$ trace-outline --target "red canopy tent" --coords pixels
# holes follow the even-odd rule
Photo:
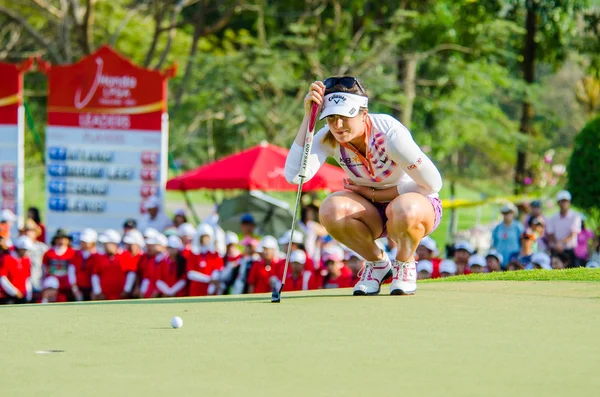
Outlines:
[[[205,165],[185,173],[168,181],[166,186],[167,190],[224,189],[260,190],[265,191],[297,191],[297,185],[289,184],[286,180],[284,174],[284,168],[288,150],[268,143],[262,143],[256,146]],[[343,178],[347,177],[343,169],[325,163],[314,177],[303,185],[303,191],[327,190],[334,191],[343,190]]]

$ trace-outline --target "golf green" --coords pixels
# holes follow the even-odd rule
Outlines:
[[[597,362],[600,355],[600,284],[593,282],[545,281],[477,281],[465,282],[422,283],[416,296],[408,297],[391,296],[353,297],[350,290],[313,291],[306,293],[284,293],[281,304],[272,304],[268,295],[188,299],[172,299],[0,307],[0,356],[4,365],[0,373],[0,387],[4,396],[332,396],[586,396],[596,395],[600,387]],[[170,319],[179,315],[185,323],[181,329],[171,329]]]

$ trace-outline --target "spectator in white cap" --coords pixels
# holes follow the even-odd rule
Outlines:
[[[501,264],[503,261],[503,257],[498,251],[491,249],[486,256],[486,265],[489,273],[490,272],[497,272],[502,271]]]
[[[239,238],[237,234],[231,231],[227,231],[225,235],[226,253],[224,257],[224,266],[221,275],[221,282],[219,290],[219,294],[229,294],[230,290],[239,274],[242,260],[242,253],[239,248]]]
[[[119,245],[121,243],[122,237],[118,231],[113,229],[106,229],[98,238],[98,242],[104,245],[104,253],[95,256],[92,273],[92,300],[115,300],[123,297],[126,283],[127,272],[123,267]]]
[[[545,253],[535,253],[537,254],[533,254],[531,259],[530,264],[526,269],[537,269],[552,270],[551,262],[551,258]]]
[[[165,235],[158,233],[146,239],[147,255],[143,265],[141,279],[142,279],[139,292],[140,298],[157,298],[160,292],[156,289],[156,281],[160,273],[160,262],[169,254],[165,251],[169,240]]]
[[[183,224],[188,222],[187,218],[185,214],[185,210],[181,209],[179,209],[174,212],[173,222],[172,222],[174,227],[177,228]]]
[[[196,234],[196,228],[190,223],[182,223],[178,228],[178,234],[184,246],[184,250],[183,251],[186,256],[190,253],[192,248],[194,239]]]
[[[329,245],[323,248],[322,253],[322,260],[327,269],[327,273],[324,277],[322,284],[323,288],[345,288],[352,287],[352,271],[343,264],[344,255],[343,249],[339,245],[335,244],[333,245]]]
[[[198,226],[196,233],[196,243],[193,248],[193,258],[188,260],[188,270],[187,274],[189,282],[189,296],[198,296],[213,295],[218,292],[220,285],[220,274],[223,268],[223,260],[214,247],[214,228],[207,223],[203,223]]]
[[[430,279],[433,271],[433,264],[430,260],[424,259],[425,260],[420,260],[418,261],[416,266],[417,274],[417,279]]]
[[[187,282],[186,272],[187,268],[187,262],[182,253],[184,246],[181,240],[178,236],[169,236],[167,242],[167,251],[168,255],[165,255],[159,263],[159,273],[156,282],[156,286],[162,297],[181,297],[186,295],[185,289]]]
[[[470,270],[468,264],[469,258],[473,253],[473,249],[471,245],[468,241],[458,241],[454,246],[454,250],[453,261],[456,267],[455,274],[457,275],[470,274]]]
[[[139,230],[143,230],[143,236],[145,240],[146,240],[155,236],[161,234],[157,229],[150,227],[146,227],[148,228],[142,229]]]
[[[482,273],[486,272],[486,259],[481,255],[475,254],[470,257],[468,263],[471,273]]]
[[[5,242],[8,247],[11,247],[13,244],[11,240],[11,236],[13,225],[17,218],[11,209],[5,209],[0,212],[0,227],[2,230],[4,236]]]
[[[429,236],[427,236],[422,239],[417,248],[416,253],[416,261],[427,260],[431,262],[433,266],[430,278],[440,278],[439,265],[442,259],[438,257],[439,253],[436,241]]]
[[[549,245],[552,253],[561,253],[568,257],[568,267],[573,266],[575,257],[574,252],[577,245],[577,239],[578,235],[581,231],[581,216],[570,208],[571,202],[571,195],[567,190],[562,190],[556,195],[556,200],[560,209],[558,213],[552,216],[548,221],[546,228],[549,240]]]
[[[505,267],[506,266],[511,255],[520,250],[521,246],[520,247],[521,236],[525,230],[522,224],[515,219],[517,210],[513,203],[507,203],[502,206],[501,211],[503,218],[503,222],[499,223],[492,231],[492,247],[502,254],[504,261],[501,266]]]
[[[126,281],[124,291],[124,298],[139,297],[139,289],[141,281],[141,265],[148,257],[144,252],[144,248],[146,244],[144,237],[138,229],[130,229],[124,236],[122,240],[124,247],[123,251],[121,254],[121,261],[124,269],[126,269]]]
[[[30,274],[31,264],[28,257],[27,252],[33,248],[33,242],[26,236],[20,236],[14,243],[17,255],[4,255],[2,266],[0,266],[0,286],[8,296],[2,303],[14,304],[21,303],[25,303],[31,301],[32,297],[32,287],[30,279]]]
[[[291,252],[289,263],[290,267],[284,287],[284,291],[298,291],[315,289],[317,287],[315,283],[315,278],[312,271],[305,270],[306,258],[307,260],[306,253],[302,250],[298,249]]]
[[[277,238],[267,235],[261,239],[259,247],[261,251],[261,260],[252,264],[249,272],[247,281],[249,293],[261,293],[272,292],[273,288],[278,288],[278,283],[283,274],[279,274],[278,245]]]
[[[33,249],[28,252],[31,264],[31,280],[33,291],[33,300],[35,301],[40,298],[43,289],[42,284],[42,260],[44,255],[48,249],[48,247],[45,243],[38,240],[38,238],[41,234],[41,229],[39,225],[37,225],[33,219],[27,219],[23,227],[20,231],[21,234],[30,238],[34,245]]]
[[[146,212],[138,223],[139,230],[144,230],[149,227],[153,228],[162,233],[166,229],[172,226],[173,224],[171,220],[163,211],[161,204],[161,200],[155,196],[150,196],[144,204],[144,208]]]
[[[94,263],[97,252],[96,244],[98,239],[98,235],[96,231],[87,227],[80,234],[80,248],[76,253],[75,260],[69,266],[68,272],[69,278],[75,298],[80,301],[84,300],[88,301],[91,300],[92,284],[91,285],[92,267]]]
[[[445,259],[440,262],[440,276],[443,277],[447,277],[456,275],[457,271],[457,267],[455,262],[453,260],[449,259]]]

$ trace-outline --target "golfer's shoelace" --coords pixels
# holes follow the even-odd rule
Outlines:
[[[409,281],[408,278],[408,267],[410,263],[411,262],[403,262],[399,264],[397,263],[399,262],[394,262],[393,266],[394,270],[395,270],[393,279],[396,280],[401,280],[406,282]]]
[[[372,262],[371,264],[365,263],[365,266],[359,271],[358,276],[359,276],[361,281],[365,281],[367,280],[371,281],[373,280],[372,275],[372,270],[373,272],[372,266]]]

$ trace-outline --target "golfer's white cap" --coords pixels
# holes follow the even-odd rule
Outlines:
[[[126,244],[139,245],[137,246],[143,247],[145,246],[145,242],[144,237],[137,229],[133,229],[126,233],[122,241]]]
[[[288,244],[290,242],[290,238],[292,234],[292,230],[289,230],[285,232],[283,236],[279,238],[278,243],[282,245]],[[302,244],[304,239],[302,233],[299,231],[295,230],[293,234],[292,243],[301,244]]]
[[[338,115],[348,117],[353,117],[357,115],[361,107],[368,107],[368,97],[342,92],[337,92],[326,95],[324,99],[324,107],[320,116],[320,120],[331,115]]]
[[[484,267],[486,266],[486,262],[485,257],[484,257],[481,255],[475,254],[477,255],[473,255],[469,258],[468,263],[469,267],[472,266],[480,266]]]
[[[427,260],[419,260],[416,267],[417,272],[425,271],[430,274],[433,272],[433,264],[431,261]]]
[[[299,250],[294,250],[290,255],[290,262],[296,262],[304,265],[306,262],[306,255],[304,251],[297,249]]]
[[[168,237],[167,243],[167,247],[176,249],[181,250],[184,248],[183,244],[181,240],[178,236],[172,235]]]
[[[572,201],[571,200],[572,198],[570,192],[569,192],[565,190],[561,190],[563,191],[559,191],[556,196],[556,201],[558,202],[564,200]]]
[[[79,240],[82,242],[89,243],[96,243],[98,239],[98,233],[94,230],[90,228],[86,228],[81,232]]]
[[[146,242],[149,245],[154,245],[167,246],[168,244],[168,238],[164,235],[160,233],[157,234],[152,236],[147,239]]]
[[[440,273],[443,273],[456,274],[457,269],[456,264],[454,261],[447,259],[440,262]]]
[[[33,243],[29,237],[24,235],[19,237],[18,237],[14,244],[15,248],[17,249],[32,250],[34,247]]]
[[[119,244],[121,241],[121,234],[117,231],[113,229],[107,229],[99,236],[98,241],[102,243],[110,243]]]
[[[434,253],[437,253],[437,245],[434,239],[429,236],[427,236],[423,238],[419,244],[419,245],[423,246]]]
[[[552,269],[551,264],[551,259],[547,254],[542,252],[538,252],[538,253],[532,255],[530,262],[535,265],[536,264],[542,267],[543,269],[550,270]]]
[[[227,231],[225,234],[225,243],[226,245],[235,244],[239,244],[239,239],[238,235],[234,232],[230,231]]]

